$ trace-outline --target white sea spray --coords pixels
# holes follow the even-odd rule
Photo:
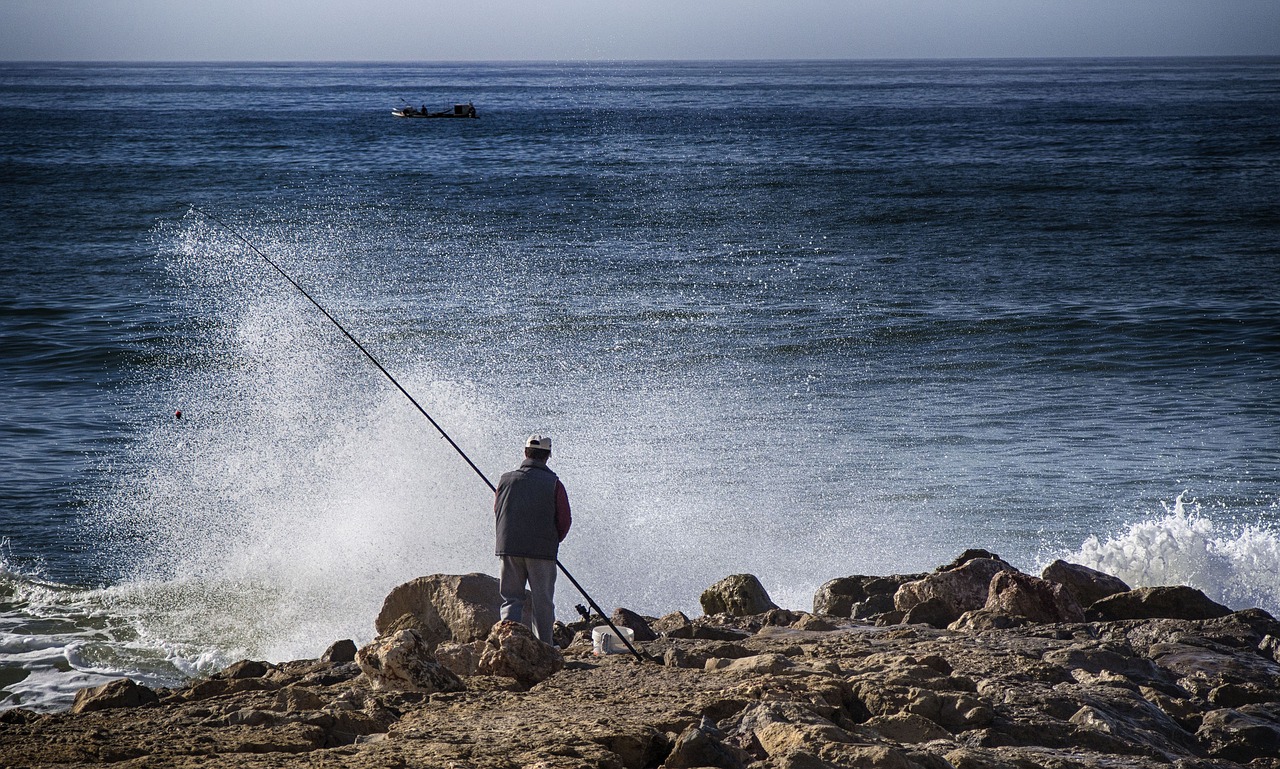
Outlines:
[[[1280,532],[1274,527],[1253,522],[1235,523],[1212,515],[1200,505],[1186,499],[1186,493],[1179,495],[1172,505],[1165,504],[1163,514],[1130,524],[1125,530],[1107,537],[1090,536],[1077,551],[1064,558],[1119,577],[1135,587],[1186,584],[1199,588],[1210,597],[1235,609],[1259,607],[1274,613],[1280,610]]]

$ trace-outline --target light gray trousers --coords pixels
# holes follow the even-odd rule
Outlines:
[[[550,645],[555,645],[552,635],[555,617],[554,590],[557,573],[556,560],[509,556],[502,556],[499,591],[502,602],[500,612],[501,619],[515,621],[530,626],[535,636],[541,641]],[[525,585],[527,581],[529,589],[527,613]]]

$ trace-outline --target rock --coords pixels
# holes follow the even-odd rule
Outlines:
[[[270,666],[265,662],[249,660],[241,660],[229,666],[218,673],[215,678],[232,680],[263,677],[269,672]]]
[[[1105,621],[1162,618],[1193,620],[1203,620],[1226,616],[1232,613],[1230,609],[1209,599],[1202,591],[1188,586],[1159,586],[1138,588],[1127,592],[1114,594],[1096,602],[1089,607],[1088,615],[1092,618]]]
[[[0,712],[0,724],[29,724],[39,720],[43,716],[35,711],[24,708],[14,708]]]
[[[762,769],[830,769],[847,766],[905,769],[1160,769],[1280,768],[1280,622],[1258,609],[1206,620],[1156,619],[1040,625],[985,609],[1011,610],[1005,590],[988,588],[985,607],[964,613],[957,623],[990,624],[983,632],[948,632],[920,624],[880,628],[826,618],[837,630],[814,632],[797,627],[823,618],[774,610],[750,616],[670,617],[673,630],[730,634],[737,642],[661,638],[645,645],[652,654],[666,652],[672,665],[637,664],[630,656],[595,657],[582,637],[563,653],[567,669],[533,686],[516,682],[514,670],[479,672],[485,653],[524,646],[554,654],[519,624],[504,641],[443,642],[430,655],[413,630],[421,621],[405,613],[405,626],[375,642],[409,644],[398,654],[466,676],[467,690],[429,694],[373,686],[388,664],[361,674],[361,664],[298,660],[270,665],[247,662],[181,688],[157,691],[158,704],[93,713],[0,712],[0,766],[313,766],[432,766],[649,769],[659,765],[748,765]],[[991,582],[1042,588],[1037,582],[998,568]],[[962,571],[987,558],[972,558],[947,571]],[[386,659],[361,649],[357,660]],[[996,622],[1027,622],[997,630]],[[573,628],[589,631],[598,618]]]
[[[770,766],[829,766],[833,763],[839,766],[864,766],[855,760],[836,759],[828,754],[836,746],[853,742],[853,735],[800,703],[783,701],[772,701],[752,705],[744,709],[731,723],[735,738],[744,744],[756,743],[768,757]]]
[[[851,611],[851,618],[858,619],[869,619],[876,616],[895,611],[894,598],[893,593],[871,595],[865,600],[854,605]]]
[[[749,631],[740,630],[735,628],[723,627],[698,621],[672,631],[667,636],[673,639],[687,639],[709,641],[723,641],[732,642],[745,640],[752,635]]]
[[[790,610],[777,608],[769,610],[752,619],[760,623],[761,626],[768,626],[783,627],[792,625],[802,616],[800,612],[795,612]]]
[[[946,626],[950,630],[960,632],[981,632],[1014,628],[1028,624],[1026,619],[991,611],[984,609],[964,612],[957,620]]]
[[[852,741],[851,734],[833,724],[792,723],[776,721],[764,724],[754,730],[754,736],[764,751],[771,757],[778,757],[799,752],[818,751],[824,743],[847,743]]]
[[[219,678],[199,679],[189,683],[181,693],[184,698],[190,700],[198,700],[251,691],[266,691],[280,688],[280,684],[264,677],[258,678],[224,679]]]
[[[326,704],[325,700],[313,690],[302,686],[288,686],[277,693],[273,707],[274,710],[289,713],[295,713],[299,711],[307,711],[318,710]]]
[[[1213,689],[1229,684],[1260,686],[1280,691],[1280,665],[1254,652],[1239,653],[1225,647],[1208,648],[1194,643],[1157,643],[1147,647],[1146,654],[1156,665],[1177,677],[1179,685],[1193,694],[1207,699]]]
[[[989,585],[987,601],[983,609],[994,614],[1021,618],[1040,623],[1071,622],[1082,622],[1084,618],[1083,610],[1074,597],[1061,585],[1015,571],[999,571],[992,579]]]
[[[704,613],[708,615],[725,614],[742,617],[760,614],[778,608],[772,601],[763,586],[755,576],[750,574],[737,574],[725,578],[706,589],[699,598]]]
[[[358,651],[356,661],[374,689],[410,692],[428,693],[462,691],[466,687],[455,674],[438,663],[419,634],[413,630],[401,630],[390,635],[381,637]]]
[[[656,632],[661,634],[670,636],[673,632],[681,629],[690,627],[691,623],[688,617],[682,612],[676,611],[663,616],[651,624],[651,628]]]
[[[659,765],[670,753],[673,747],[671,739],[664,733],[650,726],[621,730],[612,730],[606,734],[592,738],[595,742],[617,756],[624,769],[643,769]]]
[[[998,561],[1005,564],[1009,569],[1013,568],[998,555],[984,549],[966,549],[963,553],[950,563],[939,567],[935,572],[941,572],[954,570],[962,567],[971,561],[980,559]]]
[[[1280,757],[1280,726],[1273,722],[1245,714],[1233,709],[1217,709],[1205,714],[1196,736],[1208,749],[1212,757],[1245,764],[1255,759]]]
[[[1041,656],[1044,662],[1062,667],[1072,672],[1081,671],[1096,675],[1106,673],[1123,676],[1131,680],[1147,682],[1159,680],[1163,677],[1160,669],[1150,660],[1138,654],[1130,648],[1108,643],[1085,642],[1046,652]]]
[[[1270,659],[1280,661],[1280,638],[1270,635],[1265,635],[1258,644],[1257,648],[1260,653]]]
[[[249,726],[261,726],[276,723],[277,716],[269,711],[246,708],[231,713],[226,720],[227,725],[232,726],[240,725]]]
[[[561,649],[567,649],[578,637],[579,629],[565,624],[557,620],[553,625],[553,631],[552,633],[554,645]],[[582,627],[583,631],[589,628]]]
[[[728,642],[720,642],[708,644],[678,645],[667,650],[664,655],[664,665],[671,667],[705,669],[706,663],[712,659],[729,660],[756,656],[756,652],[734,643]]]
[[[893,609],[892,596],[902,584],[924,578],[924,574],[880,576],[856,575],[833,579],[822,585],[814,595],[813,604],[814,614],[844,617],[859,617],[854,612],[856,606],[863,605],[863,617]]]
[[[154,704],[159,701],[158,695],[151,689],[126,678],[114,680],[100,686],[81,689],[76,693],[71,713],[83,713],[107,709],[135,707]]]
[[[940,628],[947,627],[949,623],[956,619],[954,606],[949,602],[939,597],[933,597],[914,605],[911,609],[907,610],[901,620],[902,624],[925,624]]]
[[[830,580],[822,585],[815,594],[813,600],[813,614],[852,617],[852,605],[866,600],[868,596],[863,587],[865,581],[872,578],[862,575],[854,575]]]
[[[439,645],[435,650],[434,655],[437,661],[456,675],[463,677],[477,675],[479,662],[485,648],[485,641],[475,641],[467,643],[450,642]]]
[[[972,558],[958,565],[950,565],[919,580],[903,584],[895,593],[894,600],[896,610],[909,613],[903,621],[909,621],[911,610],[928,601],[936,601],[930,608],[921,610],[929,616],[927,623],[942,628],[959,618],[964,612],[984,608],[988,599],[988,588],[995,573],[1014,569],[1010,565],[996,558]]]
[[[1048,565],[1042,572],[1042,579],[1062,585],[1076,600],[1080,607],[1087,607],[1099,600],[1118,593],[1127,592],[1131,589],[1127,584],[1118,578],[1082,565],[1072,563],[1059,559]]]
[[[913,744],[952,738],[951,733],[929,719],[912,713],[900,713],[887,716],[876,716],[863,725],[874,730],[888,739],[901,744]]]
[[[617,607],[610,618],[614,625],[620,628],[625,627],[631,629],[634,634],[634,642],[641,643],[656,640],[659,636],[642,616],[628,609]]]
[[[692,769],[696,767],[715,767],[719,769],[743,769],[751,757],[743,751],[723,743],[714,730],[695,725],[687,728],[677,737],[670,753],[662,765],[668,769]]]
[[[863,769],[916,769],[904,753],[891,747],[879,745],[833,745],[820,751],[820,756],[829,761],[831,766],[840,767],[859,767]]]
[[[322,662],[338,663],[342,663],[354,661],[357,650],[355,643],[349,639],[343,639],[335,642],[327,648],[320,658]]]
[[[419,624],[416,628],[430,651],[444,641],[468,642],[485,639],[493,625],[499,620],[500,599],[497,578],[481,573],[471,573],[464,575],[434,575],[417,578],[394,588],[386,597],[374,625],[378,633],[383,636],[403,615],[409,615]]]
[[[811,631],[820,631],[827,632],[836,630],[837,626],[832,622],[820,616],[813,614],[804,614],[791,625],[798,630]]]
[[[477,667],[479,674],[514,678],[523,686],[530,687],[553,675],[564,667],[564,658],[559,649],[539,641],[525,625],[513,621],[500,621],[495,625],[486,639]]]
[[[783,655],[771,653],[768,653],[735,659],[710,658],[706,662],[704,668],[709,671],[716,671],[754,675],[776,674],[794,665],[792,661]]]

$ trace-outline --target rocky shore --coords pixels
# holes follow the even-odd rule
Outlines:
[[[422,577],[393,590],[375,622],[378,638],[359,650],[349,641],[335,642],[321,659],[272,664],[247,660],[178,689],[156,691],[124,679],[81,692],[71,713],[38,714],[18,709],[0,713],[0,766],[457,767],[721,767],[943,769],[1050,767],[1280,767],[1280,623],[1261,610],[1233,611],[1184,586],[1131,589],[1114,577],[1060,561],[1033,577],[985,551],[972,551],[926,574],[841,577],[818,590],[812,613],[779,609],[752,575],[732,575],[703,592],[704,616],[645,617],[618,608],[612,622],[631,629],[640,654],[596,654],[592,631],[603,619],[557,627],[559,648],[537,642],[522,625],[497,621],[496,579],[482,574]]]

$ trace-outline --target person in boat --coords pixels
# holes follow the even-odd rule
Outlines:
[[[554,609],[554,590],[557,573],[558,546],[566,537],[572,522],[567,492],[556,474],[546,466],[551,454],[551,438],[535,434],[526,439],[523,462],[517,469],[502,475],[495,494],[496,554],[501,560],[499,590],[501,599],[500,618],[529,625],[540,641],[553,645]],[[526,601],[526,582],[530,598]]]

